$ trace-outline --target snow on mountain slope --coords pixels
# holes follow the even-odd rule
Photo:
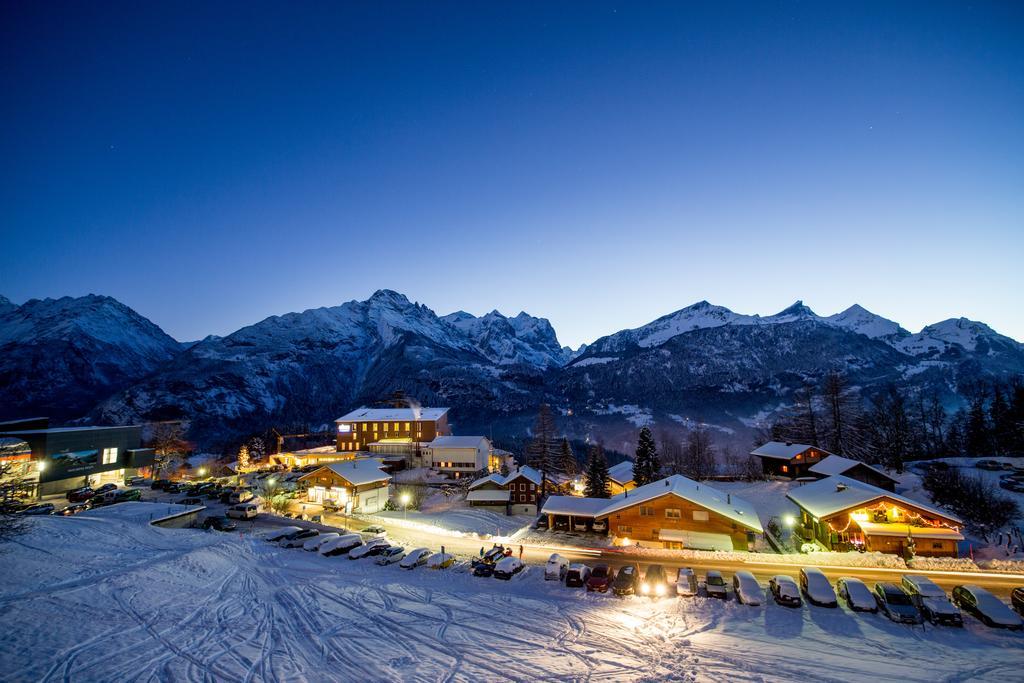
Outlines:
[[[181,352],[181,345],[151,322],[115,299],[104,296],[90,295],[76,298],[33,299],[20,306],[0,310],[0,386],[5,387],[0,399],[0,415],[21,416],[31,413],[49,414],[54,417],[78,417],[103,397],[149,374]]]
[[[730,324],[737,325],[753,324],[758,317],[737,314],[724,307],[713,305],[705,301],[700,301],[638,328],[626,330],[604,337],[596,341],[586,349],[587,354],[614,353],[630,347],[648,348],[660,345],[678,335],[696,330],[717,327]]]
[[[522,312],[513,318],[508,318],[495,310],[479,318],[464,311],[459,311],[440,318],[462,332],[488,359],[500,365],[523,364],[544,368],[561,366],[569,356],[559,344],[554,330],[548,320],[534,317]]]
[[[17,308],[17,306],[4,296],[0,295],[0,315]]]
[[[857,303],[842,312],[822,318],[826,323],[867,336],[872,339],[905,337],[910,334],[897,323],[866,310]]]

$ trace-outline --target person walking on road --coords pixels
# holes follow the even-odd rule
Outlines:
[[[519,547],[519,560],[522,561],[523,551],[523,547],[521,544]]]
[[[483,557],[484,553],[484,548],[482,545],[479,552],[479,556],[482,557]]]

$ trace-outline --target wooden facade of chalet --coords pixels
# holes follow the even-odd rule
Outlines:
[[[729,536],[735,550],[748,550],[749,544],[753,542],[753,530],[743,526],[724,516],[670,493],[649,501],[633,505],[605,516],[597,516],[596,521],[606,520],[608,527],[608,533],[620,538],[627,538],[642,542],[660,543],[664,548],[682,548],[684,543],[665,539],[671,535],[663,532],[675,530]]]
[[[752,451],[750,455],[758,457],[761,461],[763,473],[767,476],[785,477],[791,479],[796,479],[815,475],[809,471],[811,467],[830,455],[828,451],[811,445],[782,442],[769,442]]]
[[[306,494],[308,502],[321,505],[329,501],[349,512],[373,513],[382,510],[389,497],[390,476],[377,469],[372,481],[362,481],[354,483],[327,464],[316,470],[299,478],[298,482],[306,487]]]

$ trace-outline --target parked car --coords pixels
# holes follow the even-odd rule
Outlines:
[[[137,486],[143,486],[147,482],[146,478],[139,476],[134,476],[126,479],[126,485],[134,487]]]
[[[757,606],[761,605],[763,598],[763,590],[759,583],[751,572],[744,570],[735,573],[733,577],[733,589],[739,603],[752,606]]]
[[[566,576],[565,583],[566,587],[574,588],[583,587],[590,576],[591,568],[584,564],[579,563],[575,564],[570,564]]]
[[[274,529],[264,534],[263,537],[267,542],[276,542],[293,533],[301,530],[301,527],[293,526],[286,526]]]
[[[794,579],[787,575],[775,575],[769,579],[769,589],[775,602],[780,605],[788,607],[800,607],[802,604],[799,587]]]
[[[432,555],[428,558],[427,567],[431,569],[443,569],[451,567],[455,562],[455,558],[453,554],[440,552]],[[497,564],[495,570],[497,572]]]
[[[587,524],[585,519],[575,519],[572,527],[573,531],[580,532],[586,532],[588,528]]]
[[[74,489],[66,493],[66,498],[69,503],[80,503],[90,499],[96,492],[90,487],[87,486]]]
[[[280,548],[291,548],[302,547],[307,540],[311,538],[319,535],[319,531],[315,529],[304,529],[290,534],[279,541]]]
[[[1024,493],[1024,482],[1016,478],[1004,478],[1000,480],[999,485],[1003,489],[1018,493]]]
[[[799,579],[801,590],[810,603],[819,606],[833,608],[838,606],[836,595],[829,580],[821,570],[815,567],[803,567],[799,573]]]
[[[496,546],[487,551],[481,556],[471,561],[471,566],[475,567],[479,564],[488,564],[493,566],[500,559],[505,556],[505,549],[501,546]]]
[[[348,555],[349,560],[356,560],[364,557],[377,555],[390,545],[383,538],[372,538],[367,540],[364,544],[351,550]]]
[[[919,624],[923,621],[920,612],[908,594],[895,584],[889,583],[876,583],[874,589],[875,599],[880,611],[891,620],[898,623]]]
[[[418,566],[425,564],[431,552],[428,548],[417,548],[407,553],[398,565],[402,568],[411,570]]]
[[[198,497],[192,496],[188,496],[179,500],[178,503],[184,505],[202,505],[202,499]]]
[[[608,526],[606,520],[597,520],[592,523],[591,527],[592,531],[602,533],[607,531]]]
[[[210,500],[220,499],[224,493],[224,489],[220,485],[216,485],[206,492],[206,497]]]
[[[676,584],[676,592],[678,596],[691,597],[696,596],[698,592],[698,584],[697,577],[693,569],[688,567],[683,567],[678,570]]]
[[[627,565],[619,568],[612,583],[612,592],[616,595],[622,596],[635,594],[639,581],[639,568],[635,565]]]
[[[322,556],[337,556],[347,554],[353,549],[363,545],[362,540],[357,534],[342,534],[342,535],[325,543],[320,547],[319,552]]]
[[[234,531],[237,527],[236,523],[229,519],[223,516],[211,516],[205,518],[202,523],[202,528],[206,530],[213,529],[213,530],[225,532]]]
[[[979,469],[990,471],[997,471],[1003,469],[1001,463],[997,461],[993,460],[980,460],[976,462],[975,467]]]
[[[1024,615],[1024,587],[1017,587],[1012,590],[1011,595],[1011,604],[1014,610],[1020,615]]]
[[[836,582],[836,591],[839,597],[844,600],[852,611],[860,611],[877,613],[878,605],[871,590],[859,578],[843,577]]]
[[[480,577],[490,577],[494,575],[495,564],[483,562],[473,565],[473,576]]]
[[[555,580],[560,581],[564,579],[569,567],[569,563],[567,559],[554,552],[549,558],[545,567],[544,580]]]
[[[901,583],[902,588],[911,598],[915,605],[920,611],[923,617],[933,624],[942,624],[963,627],[963,619],[960,610],[950,602],[945,592],[929,578],[919,575],[903,575]]]
[[[90,504],[93,508],[106,506],[117,502],[118,493],[116,489],[112,490],[109,490],[95,494],[89,501]]]
[[[258,505],[252,502],[249,502],[229,507],[225,513],[228,517],[245,520],[254,519],[258,516]]]
[[[314,551],[318,551],[322,545],[331,540],[340,537],[340,534],[336,532],[329,532],[323,533],[310,538],[302,545],[303,550],[312,552]]]
[[[55,507],[52,503],[37,503],[29,506],[20,511],[22,515],[49,515],[54,511]]]
[[[116,491],[116,502],[141,501],[142,497],[142,492],[137,489],[121,489]]]
[[[376,564],[383,566],[399,562],[405,557],[405,551],[403,547],[395,545],[396,546],[390,546],[382,551],[376,561]]]
[[[386,536],[387,532],[383,527],[377,526],[370,526],[363,529],[359,532],[361,536],[368,537],[382,537]]]
[[[1012,630],[1020,630],[1023,623],[1021,617],[995,596],[985,589],[975,585],[959,585],[954,587],[952,595],[952,600],[960,609],[973,615],[987,626],[997,628],[1006,628]]]
[[[161,489],[166,493],[179,493],[183,489],[182,485],[176,482],[167,482]]]
[[[151,482],[150,487],[153,490],[161,490],[165,489],[167,485],[171,483],[171,481],[167,479],[156,479]]]
[[[547,515],[540,515],[534,525],[534,529],[544,531],[548,529],[548,520]]]
[[[242,489],[231,492],[226,502],[231,505],[237,505],[252,500],[254,496],[251,490],[246,489]]]
[[[669,594],[670,586],[664,568],[660,565],[654,564],[648,566],[640,583],[640,594],[655,597],[662,597]]]
[[[607,592],[614,578],[614,571],[606,564],[598,564],[593,568],[589,577],[586,582],[586,591]]]
[[[715,570],[708,570],[706,574],[705,585],[708,597],[712,597],[722,599],[727,599],[727,589],[726,584],[720,571]]]
[[[118,487],[113,483],[108,483],[102,485],[95,489],[94,494],[102,494],[111,491],[116,491]]]
[[[83,503],[77,503],[69,505],[58,511],[55,510],[50,513],[63,516],[71,516],[90,509],[89,503],[85,502]]]
[[[505,557],[496,564],[493,575],[495,579],[509,580],[515,575],[523,571],[525,567],[524,563],[515,557]]]

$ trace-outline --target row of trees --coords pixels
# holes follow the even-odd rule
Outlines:
[[[818,384],[807,384],[795,393],[793,407],[762,436],[774,440],[806,443],[858,460],[877,461],[898,472],[902,472],[906,461],[954,455],[982,456],[993,455],[1024,455],[1024,383],[1019,378],[1007,384],[979,382],[967,389],[968,405],[950,416],[937,392],[925,391],[911,393],[893,386],[866,402],[841,373],[831,372]]]

